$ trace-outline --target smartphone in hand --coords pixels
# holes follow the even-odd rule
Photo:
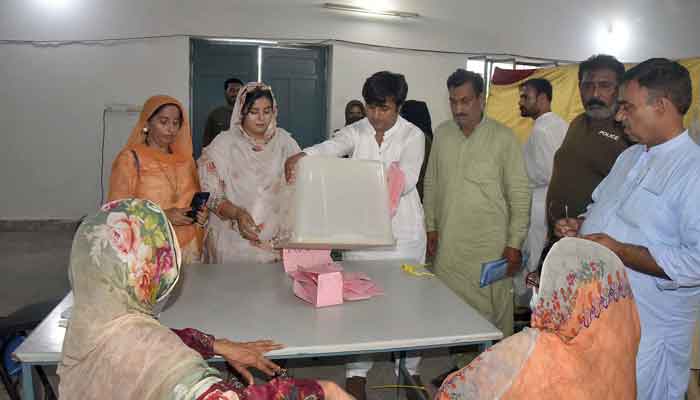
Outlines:
[[[191,203],[191,210],[186,213],[189,218],[196,219],[197,212],[205,206],[210,196],[210,192],[198,192],[194,194]]]

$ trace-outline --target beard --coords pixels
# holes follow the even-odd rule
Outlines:
[[[597,98],[591,98],[586,102],[584,106],[586,115],[594,119],[605,119],[613,117],[617,111],[617,100],[610,105]]]

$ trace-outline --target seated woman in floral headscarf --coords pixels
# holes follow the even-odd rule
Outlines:
[[[62,358],[58,368],[60,397],[66,399],[212,400],[231,399],[266,400],[291,400],[350,399],[334,382],[277,378],[266,384],[245,386],[236,380],[223,380],[218,370],[208,367],[205,359],[219,353],[252,384],[252,378],[245,367],[254,366],[269,374],[280,368],[263,357],[262,352],[281,347],[270,341],[239,343],[217,339],[192,329],[173,331],[161,325],[153,316],[175,286],[180,276],[181,255],[174,231],[165,214],[158,206],[147,200],[128,199],[107,203],[97,214],[83,221],[75,236],[70,259],[70,275],[73,288],[74,306],[64,341]]]
[[[270,87],[262,83],[250,82],[239,91],[233,111],[229,130],[220,134],[204,149],[198,163],[202,189],[211,193],[209,205],[214,214],[210,219],[205,249],[209,263],[225,263],[238,261],[275,262],[281,259],[280,251],[273,248],[273,241],[278,238],[287,203],[284,199],[285,185],[283,166],[286,158],[300,151],[298,144],[287,131],[278,127],[276,121],[278,107]]]
[[[449,376],[443,383],[436,400],[459,399],[636,399],[636,358],[640,337],[640,322],[624,265],[616,255],[606,248],[591,241],[575,238],[564,238],[554,245],[545,259],[539,289],[533,298],[532,329],[525,330],[502,341],[482,354],[466,367]]]
[[[207,214],[205,210],[201,210],[194,219],[186,215],[194,194],[200,190],[196,167],[192,155],[192,138],[187,116],[180,102],[169,96],[158,95],[150,98],[145,102],[138,121],[133,129],[126,145],[113,161],[108,199],[109,201],[128,198],[141,198],[153,201],[163,209],[174,227],[180,245],[183,251],[183,262],[187,264],[201,261],[202,240],[204,231],[202,225],[206,222]]]

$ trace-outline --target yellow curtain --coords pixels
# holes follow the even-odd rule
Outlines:
[[[552,111],[556,113],[569,122],[583,111],[578,88],[578,64],[539,69],[526,78],[511,84],[503,85],[491,84],[486,107],[486,115],[500,122],[511,128],[522,143],[526,142],[532,128],[533,122],[531,118],[521,118],[518,105],[519,97],[519,85],[528,79],[537,78],[543,78],[549,80],[553,88]],[[700,106],[699,101],[700,95],[698,91],[700,80],[700,58],[692,58],[678,61],[689,70],[692,79],[693,95],[693,103],[684,120],[686,128],[696,121],[700,122]],[[634,64],[628,64],[627,69]]]

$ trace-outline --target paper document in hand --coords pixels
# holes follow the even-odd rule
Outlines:
[[[387,177],[389,192],[389,202],[390,212],[393,217],[396,213],[401,196],[402,193],[405,187],[405,174],[400,168],[398,162],[393,162],[390,166],[387,172]]]

